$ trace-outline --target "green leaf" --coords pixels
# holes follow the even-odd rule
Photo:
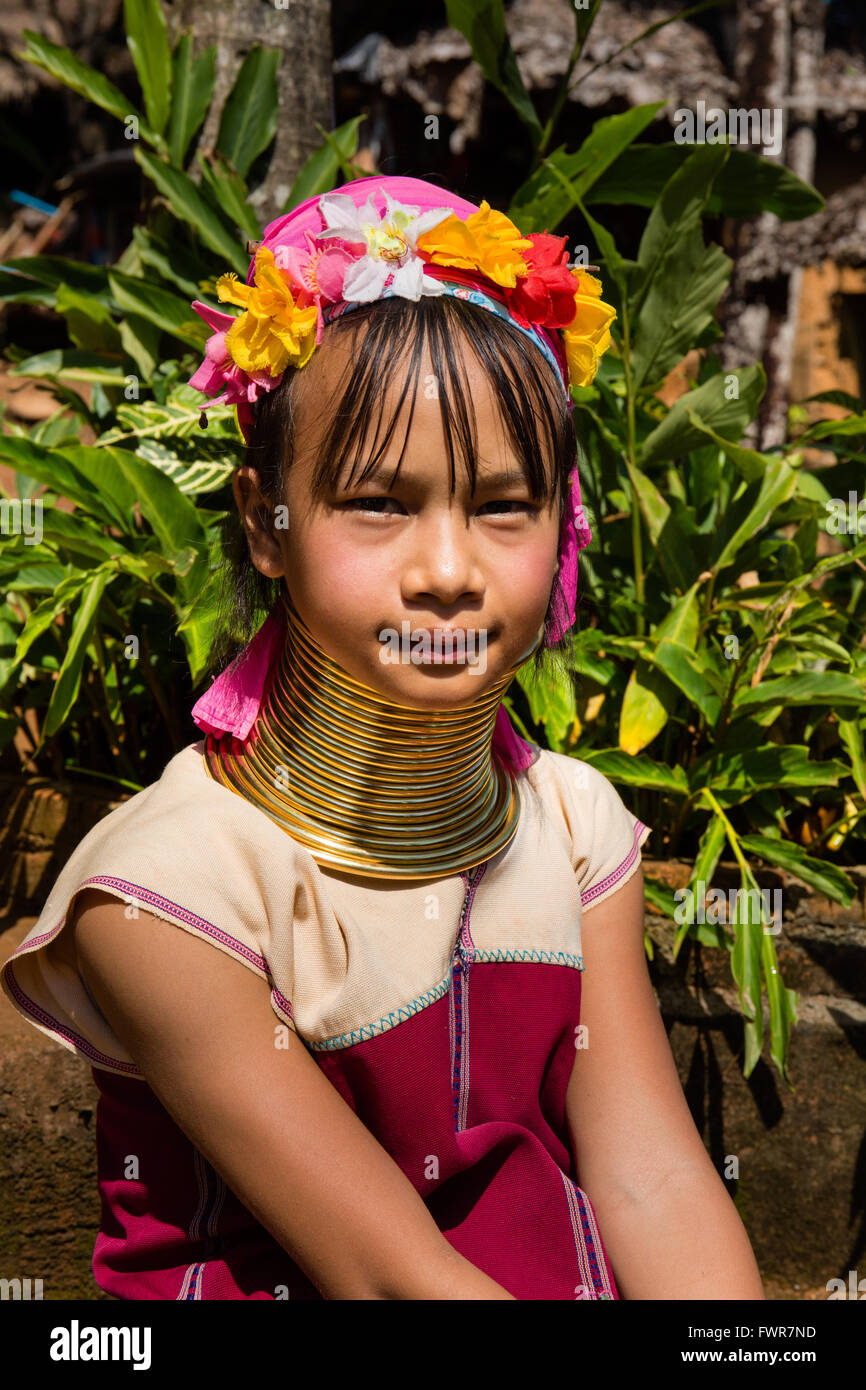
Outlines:
[[[25,359],[9,372],[10,376],[32,377],[53,380],[64,380],[111,386],[121,386],[126,382],[127,370],[123,363],[99,353],[72,349],[53,349]]]
[[[752,217],[763,211],[773,212],[783,221],[798,220],[814,215],[824,207],[824,200],[818,192],[782,165],[748,151],[729,146],[730,157],[715,183],[706,206],[707,216]],[[594,184],[588,201],[592,203],[625,204],[652,208],[672,175],[690,156],[691,147],[670,143],[662,145],[632,144]]]
[[[858,895],[856,885],[848,875],[836,865],[809,855],[800,847],[790,841],[751,834],[740,836],[741,847],[764,861],[785,869],[827,897],[849,907]]]
[[[736,710],[755,708],[762,705],[773,704],[806,706],[822,704],[832,707],[839,704],[862,706],[866,697],[863,680],[840,672],[803,670],[795,674],[762,681],[756,686],[737,691],[734,704]]]
[[[691,349],[714,320],[715,308],[730,276],[732,262],[718,246],[704,244],[700,218],[710,190],[728,152],[727,146],[700,146],[671,179],[651,213],[640,244],[637,266],[632,276],[629,320],[633,324],[632,379],[636,391],[646,382],[659,383]]]
[[[628,470],[643,518],[658,560],[675,592],[682,594],[694,584],[702,568],[695,554],[689,538],[682,529],[674,512],[652,480],[640,469],[629,465]]]
[[[256,45],[246,55],[222,112],[216,146],[240,176],[245,178],[254,161],[270,144],[276,133],[279,109],[277,85],[277,74],[282,54],[280,49],[269,49]]]
[[[654,650],[648,644],[645,660],[660,669],[677,688],[694,704],[711,727],[715,725],[721,712],[722,700],[700,666],[698,657],[692,650],[678,643],[665,639],[660,641]]]
[[[118,306],[125,312],[136,314],[182,341],[198,349],[202,349],[209,334],[208,328],[184,299],[150,281],[111,270],[109,274],[109,283]]]
[[[4,261],[3,270],[58,290],[63,284],[109,306],[110,298],[106,268],[94,266],[56,256],[35,256]]]
[[[62,454],[88,482],[107,505],[111,507],[117,526],[128,535],[134,535],[136,531],[134,510],[136,499],[135,492],[118,468],[118,456],[121,451],[80,445],[63,447]]]
[[[338,156],[333,147],[334,143],[347,160],[353,159],[358,147],[358,132],[364,116],[355,116],[330,133],[330,141],[326,141],[308,157],[297,176],[280,214],[284,215],[308,199],[332,190],[336,183],[339,166]]]
[[[245,278],[247,273],[248,261],[243,247],[224,225],[221,219],[188,176],[140,148],[136,148],[135,157],[147,176],[167,199],[174,215],[194,228],[203,243],[227,261],[232,268]]]
[[[168,477],[127,450],[109,448],[101,452],[107,453],[131,488],[140,511],[158,539],[166,558],[171,559],[180,551],[191,547],[198,559],[185,577],[179,580],[181,591],[190,599],[200,590],[207,568],[207,537],[196,509]]]
[[[34,31],[24,30],[21,34],[27,45],[17,56],[41,68],[62,83],[122,121],[131,115],[137,119],[139,136],[148,143],[161,148],[163,143],[159,134],[149,126],[141,114],[118,89],[102,74],[81,61],[67,48],[57,45]]]
[[[766,378],[762,367],[757,365],[725,374],[719,373],[703,384],[679,397],[661,422],[644,441],[640,451],[639,462],[643,466],[665,459],[673,459],[705,443],[707,437],[689,418],[691,412],[700,417],[701,421],[724,437],[739,438],[756,413],[766,385]]]
[[[599,771],[612,782],[622,785],[636,786],[675,796],[685,796],[688,792],[688,784],[685,769],[678,765],[670,766],[647,756],[626,754],[622,750],[614,748],[601,750],[589,749],[581,753],[581,759]]]
[[[551,674],[539,675],[525,668],[517,673],[517,680],[526,695],[532,717],[536,724],[543,724],[550,746],[555,750],[567,742],[573,730],[577,714],[574,691],[571,682],[557,671]]]
[[[817,788],[834,785],[849,772],[840,761],[817,761],[810,759],[808,746],[802,745],[774,745],[756,748],[712,750],[696,759],[689,769],[689,782],[694,791],[708,785],[720,800],[723,793],[742,793],[749,796],[764,788],[784,786],[802,788]]]
[[[529,130],[534,146],[540,145],[543,130],[529,94],[523,82],[507,32],[503,0],[446,0],[446,15],[448,25],[464,35],[470,44],[474,61],[478,63],[488,81],[505,96]]]
[[[61,583],[53,594],[39,604],[29,615],[18,637],[12,664],[17,666],[25,657],[33,644],[52,624],[60,614],[64,612],[74,597],[78,595],[88,582],[88,574],[74,574]]]
[[[93,558],[102,561],[108,560],[118,552],[118,542],[114,537],[108,536],[85,518],[80,509],[71,514],[53,506],[43,512],[43,535],[45,542],[74,555]]]
[[[213,95],[216,47],[212,46],[193,58],[193,31],[185,31],[178,39],[173,56],[173,96],[168,134],[169,152],[172,164],[182,169],[190,142],[206,116]]]
[[[62,283],[57,290],[55,309],[65,318],[69,335],[75,347],[86,351],[111,355],[121,355],[121,338],[108,306],[91,296],[82,293]]]
[[[215,204],[220,207],[227,220],[231,221],[251,240],[261,239],[261,228],[254,210],[247,200],[247,191],[245,183],[226,163],[222,156],[212,156],[210,160],[200,153],[199,158],[204,184],[209,191]]]
[[[80,686],[82,667],[86,649],[97,614],[100,600],[111,575],[101,570],[94,573],[82,592],[81,600],[74,619],[64,657],[52,694],[42,731],[42,740],[51,737],[62,726],[74,703]]]
[[[840,738],[851,759],[851,771],[860,794],[866,802],[866,751],[864,747],[863,733],[860,728],[858,715],[854,714],[847,717],[840,717],[838,723]]]
[[[507,214],[524,234],[533,231],[554,230],[580,199],[584,199],[607,169],[650,123],[665,102],[653,102],[598,120],[578,150],[567,154],[564,144],[546,157],[540,167],[517,189]]]
[[[768,463],[762,478],[747,487],[745,492],[729,506],[714,533],[711,544],[711,569],[716,573],[734,560],[744,543],[766,525],[777,509],[796,492],[797,475],[782,458],[777,458]]]
[[[43,447],[26,438],[17,438],[10,435],[0,435],[0,457],[8,461],[16,470],[45,484],[54,492],[82,506],[88,514],[97,516],[105,523],[110,525],[117,524],[113,510],[85,480],[62,453],[57,450]]]
[[[144,98],[148,120],[155,131],[162,136],[168,121],[172,91],[172,66],[165,20],[160,0],[124,0],[124,16],[127,41],[137,72]]]

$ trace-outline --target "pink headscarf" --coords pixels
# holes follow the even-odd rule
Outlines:
[[[277,604],[250,643],[217,678],[192,709],[192,718],[200,729],[217,737],[227,732],[242,740],[248,736],[260,708],[270,667],[285,639],[285,618],[281,604]],[[556,643],[566,634],[575,621],[579,551],[590,542],[591,533],[582,504],[577,466],[571,472],[559,539],[559,591],[555,597],[550,643]],[[428,209],[448,207],[462,220],[479,210],[477,206],[438,186],[416,178],[373,176],[342,184],[337,191],[361,207],[370,197],[379,212],[386,211],[385,190],[395,200],[418,207],[422,213]],[[265,227],[263,244],[276,254],[279,248],[303,250],[307,247],[306,233],[316,234],[325,228],[317,194]],[[491,750],[516,773],[531,765],[535,755],[532,747],[515,732],[504,706],[499,706]],[[563,350],[557,334],[534,326],[533,333],[543,336],[556,357],[569,407],[573,408]],[[245,438],[249,438],[255,406],[246,400],[237,405],[238,422]],[[460,272],[460,279],[486,293],[490,289],[489,282]],[[247,284],[253,283],[255,260],[248,271]]]

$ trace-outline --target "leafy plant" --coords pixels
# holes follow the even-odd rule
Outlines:
[[[448,21],[466,35],[488,80],[505,95],[525,126],[531,166],[508,211],[522,231],[556,230],[566,217],[582,219],[616,309],[615,344],[593,386],[573,392],[585,501],[595,538],[581,556],[581,614],[573,645],[573,679],[519,677],[506,704],[527,736],[591,763],[631,794],[639,816],[654,828],[654,851],[693,859],[690,887],[709,883],[727,845],[739,867],[743,890],[754,889],[756,862],[783,867],[837,902],[850,903],[855,887],[837,859],[861,844],[866,806],[863,541],[839,535],[839,554],[822,552],[832,488],[845,497],[864,456],[865,416],[857,400],[833,396],[848,418],[807,424],[805,411],[792,410],[792,438],[766,453],[743,444],[766,384],[759,365],[723,373],[713,353],[716,308],[730,275],[731,261],[703,235],[705,218],[773,212],[781,218],[805,218],[823,206],[819,195],[782,166],[737,148],[640,143],[661,104],[657,102],[599,120],[578,149],[550,146],[599,2],[575,11],[574,51],[545,123],[536,113],[509,45],[501,0],[447,0]],[[214,278],[229,265],[246,274],[245,240],[262,236],[251,195],[276,124],[275,55],[255,48],[247,58],[223,110],[215,151],[191,153],[213,98],[213,49],[194,57],[189,33],[170,47],[158,0],[125,0],[127,34],[142,89],[140,109],[66,50],[26,32],[24,55],[137,131],[136,157],[145,179],[145,219],[115,267],[99,268],[45,255],[0,267],[0,299],[52,307],[64,320],[69,344],[16,362],[15,373],[51,381],[59,410],[35,429],[0,435],[0,457],[16,469],[18,499],[43,502],[43,538],[18,535],[3,542],[0,575],[9,589],[0,614],[0,747],[28,730],[27,766],[45,755],[140,786],[163,764],[165,739],[181,747],[187,694],[202,679],[211,630],[216,541],[241,443],[231,411],[212,409],[206,438],[197,430],[198,397],[183,384],[199,361],[207,331],[188,306],[194,296],[214,305]],[[764,993],[769,1007],[770,1054],[785,1078],[796,999],[779,975],[774,940],[748,898],[735,923],[683,922],[675,936],[729,951],[745,1025],[745,1075],[762,1053]],[[324,136],[290,191],[285,210],[365,171],[353,164],[361,116]],[[634,259],[624,256],[594,211],[624,202],[650,210]],[[668,373],[696,348],[702,362],[697,381],[669,408],[657,394]],[[654,908],[674,916],[674,898],[660,883],[647,882]],[[818,445],[836,461],[818,475],[805,467],[806,451]],[[130,660],[129,638],[138,634],[149,648]],[[815,827],[817,800],[831,823]]]

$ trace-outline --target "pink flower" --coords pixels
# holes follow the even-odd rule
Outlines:
[[[189,380],[190,385],[204,394],[213,397],[202,409],[221,404],[254,403],[262,393],[271,390],[279,381],[266,373],[248,374],[237,367],[230,357],[226,348],[225,337],[227,331],[235,321],[235,317],[211,308],[200,301],[194,301],[192,307],[207,324],[216,330],[206,344],[204,361]]]

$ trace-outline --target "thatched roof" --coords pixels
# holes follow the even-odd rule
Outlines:
[[[814,265],[830,259],[838,265],[859,266],[866,264],[866,177],[828,197],[824,210],[801,222],[780,223],[773,230],[773,237],[760,237],[738,258],[738,272],[746,283],[772,278],[789,271],[792,267]]]
[[[604,0],[591,30],[583,57],[573,76],[569,100],[590,109],[612,106],[615,110],[662,99],[669,103],[656,120],[667,121],[678,107],[694,108],[697,101],[726,108],[742,104],[736,81],[708,35],[694,23],[677,19],[614,59],[612,55],[654,23],[668,19],[682,7],[678,3],[646,5],[619,0]],[[456,125],[451,135],[451,152],[458,155],[479,132],[484,79],[480,69],[472,60],[469,43],[459,32],[444,26],[436,31],[422,31],[409,43],[400,47],[380,33],[371,33],[335,62],[335,73],[349,75],[387,97],[405,97],[416,102],[426,114],[446,115]],[[574,18],[562,0],[515,0],[506,10],[507,29],[523,81],[530,92],[554,90],[564,73],[574,38]],[[860,54],[829,49],[819,60],[813,103],[834,126],[848,130],[866,108],[866,60]]]

